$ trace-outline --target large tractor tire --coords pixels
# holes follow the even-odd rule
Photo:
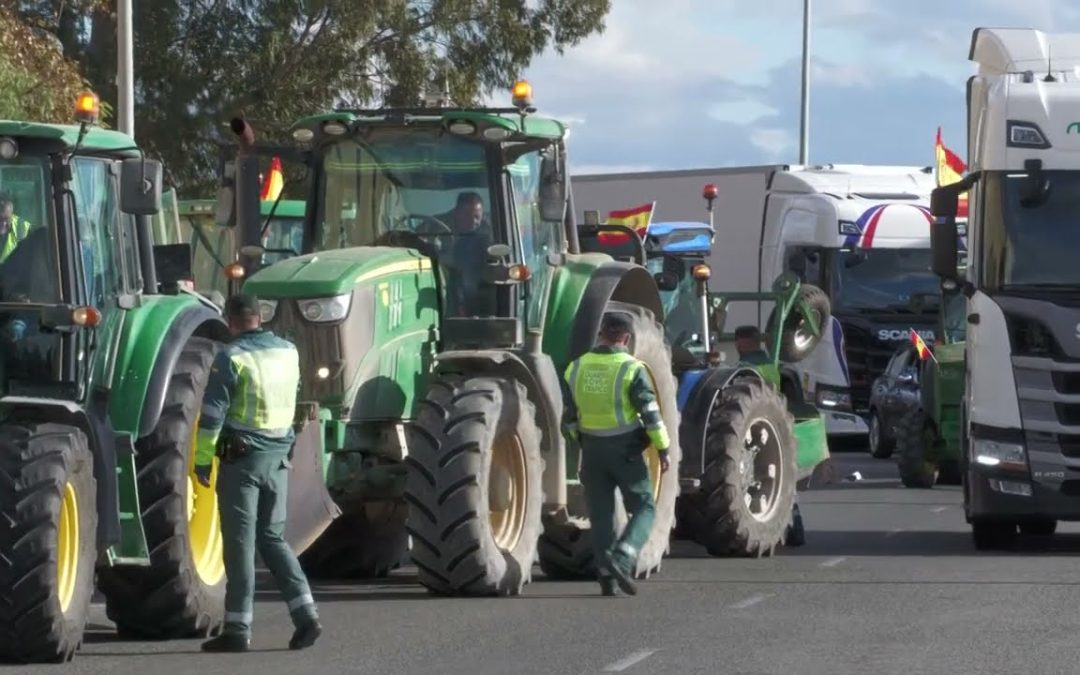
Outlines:
[[[529,582],[541,526],[543,460],[540,453],[542,434],[535,421],[536,411],[520,381],[483,376],[467,378],[446,378],[433,381],[410,432],[406,497],[409,506],[407,530],[413,539],[412,557],[420,582],[432,592],[445,595],[490,596],[519,594],[524,584]]]
[[[181,353],[167,389],[161,417],[154,431],[136,443],[136,463],[141,516],[150,555],[150,567],[101,567],[98,572],[99,586],[106,599],[107,614],[121,632],[134,637],[161,639],[207,636],[219,630],[224,618],[225,574],[216,490],[217,470],[216,459],[210,488],[200,486],[194,476],[194,443],[203,397],[213,360],[221,346],[207,339],[191,338]]]
[[[705,468],[698,491],[684,495],[685,509],[697,541],[713,556],[769,556],[782,544],[792,523],[797,474],[794,420],[780,395],[757,378],[741,377],[734,380],[716,396],[709,414],[705,443]]]
[[[408,534],[405,529],[407,506],[403,503],[390,503],[384,507],[359,505],[355,511],[347,512],[336,518],[316,542],[299,557],[306,574],[313,579],[334,580],[351,580],[383,578],[399,565],[408,552]]]
[[[781,332],[780,360],[789,363],[795,363],[803,360],[817,347],[826,330],[830,329],[831,315],[831,304],[826,293],[818,287],[804,284],[800,288],[797,302],[805,302],[810,312],[816,319],[822,333],[819,337],[812,334],[806,324],[806,320],[800,312],[792,311],[786,319]],[[775,308],[767,321],[767,331],[770,335],[772,328],[777,318],[777,313]]]
[[[0,428],[0,600],[0,659],[31,663],[70,661],[81,644],[93,592],[97,533],[96,488],[92,457],[85,434],[77,428],[56,424],[41,424],[35,426],[9,425]]]
[[[665,341],[662,327],[649,311],[639,306],[618,302],[610,302],[606,312],[621,312],[630,316],[634,336],[630,348],[632,354],[646,364],[657,394],[657,398],[671,442],[669,453],[670,469],[665,473],[660,473],[658,454],[651,447],[644,452],[652,480],[655,506],[655,519],[650,536],[639,553],[635,573],[641,579],[659,571],[664,557],[668,551],[676,518],[676,504],[679,493],[679,463],[681,455],[678,434],[680,420],[676,397],[678,385],[671,366],[671,349]],[[596,579],[597,571],[589,522],[586,514],[572,514],[569,522],[548,524],[542,536],[539,548],[541,570],[551,579]],[[621,532],[628,520],[620,495],[616,492],[616,533]]]
[[[932,442],[933,428],[928,422],[923,411],[919,409],[914,409],[904,414],[898,425],[897,449],[899,474],[903,485],[908,488],[919,489],[932,489],[938,480],[939,470],[936,465],[926,460],[926,447]]]

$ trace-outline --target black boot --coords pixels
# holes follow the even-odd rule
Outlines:
[[[247,652],[250,647],[250,638],[244,635],[237,633],[222,633],[222,634],[203,643],[201,646],[202,651],[206,652],[221,653],[234,653]]]
[[[610,576],[605,575],[600,577],[599,580],[602,596],[615,596],[617,593],[616,588],[616,584],[613,578]]]
[[[793,508],[793,521],[786,534],[785,539],[785,545],[795,547],[803,546],[805,543],[805,532],[802,518],[797,503]]]
[[[636,595],[637,589],[633,579],[633,563],[617,548],[605,557],[605,561],[607,568],[611,573],[619,587],[622,591],[628,595]]]
[[[322,627],[316,618],[297,626],[289,643],[290,650],[298,650],[307,648],[313,646],[316,641],[321,635]]]

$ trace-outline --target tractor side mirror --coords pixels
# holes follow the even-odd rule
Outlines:
[[[654,278],[660,291],[673,291],[677,289],[679,285],[679,277],[672,272],[667,271],[654,274]]]
[[[121,177],[120,208],[123,213],[139,216],[152,216],[160,213],[162,200],[163,167],[159,161],[142,158],[129,158],[121,161]]]
[[[561,172],[557,153],[551,152],[550,154],[546,153],[541,162],[539,194],[539,207],[541,219],[545,221],[563,223],[566,214],[567,202],[566,182]]]
[[[176,286],[180,281],[193,281],[192,260],[192,246],[188,243],[154,245],[153,249],[153,258],[159,284],[164,290]]]

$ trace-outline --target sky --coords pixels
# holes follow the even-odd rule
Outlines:
[[[570,126],[569,153],[573,174],[788,163],[799,161],[802,0],[615,0],[604,31],[559,55],[549,51],[533,62],[524,74],[534,87],[534,101],[540,112],[567,121]],[[1055,32],[1080,31],[1080,3],[1075,0],[812,0],[809,162],[932,166],[936,128],[942,127],[945,144],[966,159],[965,84],[976,67],[966,59],[974,27],[1030,27]]]

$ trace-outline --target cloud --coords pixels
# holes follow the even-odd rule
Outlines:
[[[802,6],[797,0],[618,0],[607,20],[607,30],[558,56],[548,53],[525,72],[533,83],[539,109],[571,123],[570,158],[574,173],[706,167],[798,161]],[[966,56],[975,25],[1026,25],[1055,30],[1080,30],[1080,4],[1070,0],[907,0],[833,0],[813,3],[810,151],[811,162],[932,165],[934,131],[942,125],[948,146],[965,155],[964,85],[974,68]]]

